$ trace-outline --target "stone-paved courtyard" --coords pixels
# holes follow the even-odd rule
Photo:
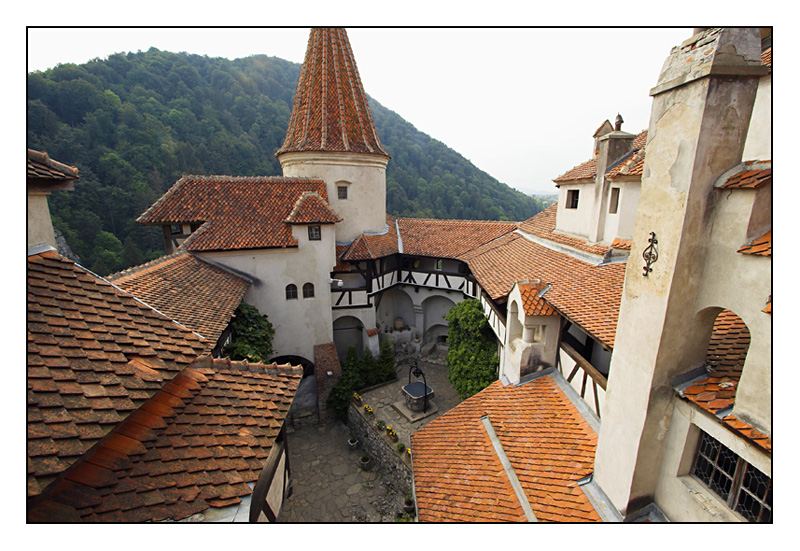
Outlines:
[[[375,470],[363,471],[357,465],[361,450],[351,451],[347,444],[348,432],[346,427],[337,421],[322,425],[303,427],[288,435],[289,456],[293,483],[293,495],[285,501],[278,522],[394,522],[397,514],[402,512],[403,496],[383,484],[381,474]]]
[[[340,422],[331,422],[323,425],[302,427],[289,432],[288,439],[289,455],[293,484],[293,495],[285,501],[278,522],[394,522],[398,514],[402,512],[403,496],[386,485],[376,467],[369,471],[362,471],[357,464],[362,450],[350,450],[347,444],[348,428]],[[375,420],[381,419],[394,428],[401,442],[409,444],[412,433],[457,405],[461,401],[447,379],[447,369],[441,357],[432,357],[430,363],[422,359],[419,364],[425,373],[427,383],[435,392],[434,402],[437,412],[414,422],[409,421],[393,405],[402,399],[400,388],[408,382],[409,365],[405,363],[398,364],[397,381],[361,393],[363,402],[372,406],[375,414]]]

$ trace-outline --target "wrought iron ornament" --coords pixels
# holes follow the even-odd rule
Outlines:
[[[647,277],[652,270],[651,265],[655,263],[658,259],[657,240],[654,232],[650,232],[649,244],[644,251],[642,256],[646,263],[643,268],[644,272],[642,276]]]

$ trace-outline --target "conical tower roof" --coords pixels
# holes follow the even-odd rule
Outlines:
[[[285,141],[275,156],[291,152],[323,151],[373,154],[390,157],[383,148],[378,137],[346,32],[339,28],[315,28],[311,31],[305,58],[300,75]]]

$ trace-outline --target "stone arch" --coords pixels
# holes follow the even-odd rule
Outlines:
[[[741,374],[749,348],[751,338],[749,329],[744,321],[735,313],[727,309],[713,308],[704,314],[704,318],[708,319],[715,310],[716,314],[711,324],[712,328],[705,349],[705,363],[712,372],[722,375],[738,378]]]
[[[333,329],[334,341],[340,362],[344,361],[347,350],[350,346],[354,346],[360,355],[363,349],[363,332],[364,324],[360,319],[354,316],[343,316],[333,321]]]
[[[394,329],[397,318],[402,318],[404,326],[415,326],[415,314],[413,301],[406,291],[397,287],[393,287],[381,293],[380,302],[377,309],[377,320],[380,324],[381,328],[388,327]]]
[[[441,296],[433,296],[427,298],[422,302],[423,316],[423,342],[429,342],[433,341],[446,342],[447,328],[447,322],[444,317],[449,313],[450,309],[456,305],[451,299]]]

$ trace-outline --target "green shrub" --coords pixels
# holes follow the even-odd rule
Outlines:
[[[223,355],[229,357],[233,360],[247,360],[253,362],[266,363],[274,352],[272,346],[272,338],[275,332],[266,315],[262,315],[254,306],[242,302],[236,310],[232,321],[233,331],[233,341],[223,349]]]
[[[499,366],[499,360],[496,353],[497,343],[495,336],[484,315],[480,302],[475,299],[468,299],[453,307],[446,317],[448,324],[448,346],[447,363],[449,371],[449,379],[460,398],[465,399],[485,388],[496,379]]]

